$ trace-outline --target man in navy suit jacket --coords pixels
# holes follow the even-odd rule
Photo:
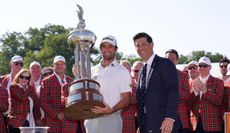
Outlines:
[[[133,38],[136,50],[139,55],[147,66],[146,77],[146,81],[147,82],[142,83],[143,73],[141,73],[139,80],[136,96],[137,102],[138,113],[139,129],[140,133],[169,133],[174,131],[175,127],[174,123],[176,119],[178,107],[179,95],[179,91],[178,87],[179,82],[178,78],[177,71],[174,64],[169,60],[158,56],[153,52],[153,48],[154,44],[152,40],[151,36],[145,33],[137,33]],[[145,83],[145,93],[143,93],[143,87],[140,87]]]

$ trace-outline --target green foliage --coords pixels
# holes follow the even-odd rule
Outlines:
[[[204,56],[207,56],[209,59],[210,57],[210,59],[212,63],[217,62],[218,62],[225,57],[219,53],[212,54],[211,52],[206,52],[203,50],[201,51],[192,51],[192,52],[191,54],[186,56],[187,55],[181,55],[179,60],[179,64],[186,64],[193,60],[198,61],[199,59],[200,58]]]
[[[60,35],[50,35],[45,41],[45,45],[43,50],[41,50],[41,52],[46,54],[47,62],[44,62],[44,66],[46,64],[50,64],[51,66],[54,57],[57,55],[61,55],[64,56],[67,61],[66,63],[67,67],[67,73],[69,74],[73,73],[71,72],[72,68],[72,64],[74,64],[74,55],[73,50],[70,46],[69,48],[68,45],[66,41],[66,34],[62,34]]]
[[[128,55],[126,56],[122,59],[127,60],[129,61],[131,65],[136,61],[144,61],[139,57],[138,57],[135,55]]]
[[[30,63],[35,60],[36,61],[40,62],[40,63],[43,67],[52,65],[53,58],[57,55],[61,55],[65,57],[67,61],[67,66],[66,73],[70,75],[72,75],[72,64],[74,64],[74,49],[73,47],[68,45],[66,39],[67,34],[69,33],[72,28],[66,29],[63,27],[64,26],[47,24],[42,29],[34,28],[29,27],[28,31],[23,34],[17,32],[7,33],[2,36],[0,41],[1,43],[0,48],[0,57],[1,55],[0,62],[2,67],[0,67],[0,74],[2,75],[10,72],[9,68],[9,64],[11,57],[15,55],[19,55],[23,57],[24,63],[24,68],[28,68]],[[92,48],[91,51],[92,55],[94,58],[99,60],[100,54],[98,50],[99,49]]]
[[[180,58],[178,64],[187,64],[188,62],[188,57],[183,55],[180,55]]]
[[[0,53],[1,57],[5,57],[0,59],[1,65],[2,66],[8,66],[11,57],[17,54],[23,57],[25,63],[24,68],[28,68],[30,63],[35,60],[40,62],[42,66],[50,66],[52,63],[53,59],[55,55],[63,55],[68,60],[70,60],[67,65],[68,71],[67,73],[71,73],[70,64],[73,63],[73,52],[72,48],[69,47],[66,41],[66,36],[69,32],[69,30],[65,29],[63,26],[47,24],[44,28],[39,29],[35,28],[29,28],[28,31],[23,34],[21,33],[14,32],[10,33],[6,33],[1,39],[1,49]],[[9,67],[4,67],[0,68],[0,73],[3,74],[9,73]]]
[[[7,32],[0,40],[1,41],[1,45],[0,47],[1,49],[0,54],[1,56],[0,61],[2,68],[1,66],[0,71],[1,75],[7,73],[5,72],[9,72],[9,64],[11,57],[17,54],[20,55],[24,56],[26,52],[25,45],[25,43],[24,43],[26,39],[22,34],[23,33],[15,32],[9,33]]]
[[[65,27],[59,25],[55,25],[48,24],[43,27],[39,29],[37,28],[29,28],[24,34],[19,32],[5,33],[0,39],[0,68],[0,73],[1,75],[9,73],[9,64],[11,57],[15,55],[19,55],[23,57],[25,63],[24,68],[28,68],[30,63],[35,60],[40,62],[43,67],[52,65],[53,58],[57,55],[61,55],[65,57],[67,61],[67,74],[72,74],[71,69],[74,62],[74,50],[73,46],[69,46],[66,41],[66,36],[73,28],[66,29]],[[209,57],[212,62],[217,62],[225,56],[218,53],[212,54],[211,52],[207,52],[203,51],[193,51],[188,55],[181,55],[179,60],[179,64],[183,64],[187,63],[192,60],[199,60],[200,57],[205,56]],[[141,59],[134,55],[125,55],[121,52],[117,52],[116,57],[119,63],[120,60],[128,60],[132,65],[136,61]],[[102,58],[100,54],[99,49],[93,47],[91,50],[91,59],[94,65],[99,63]]]
[[[6,56],[4,52],[1,51],[0,54],[0,58],[1,56],[0,61],[0,65],[1,63],[0,68],[0,75],[4,74],[6,74],[4,73],[9,71],[9,60],[7,56]]]

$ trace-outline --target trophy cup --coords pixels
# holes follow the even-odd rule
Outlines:
[[[93,46],[96,40],[96,36],[95,35],[92,31],[85,29],[85,21],[83,18],[83,10],[81,6],[77,5],[79,11],[77,11],[78,15],[79,21],[77,28],[68,34],[67,39],[68,44],[76,46],[75,47],[74,51],[75,59],[75,63],[77,67],[77,73],[75,77],[75,80],[70,84],[69,89],[69,95],[67,98],[65,113],[66,117],[70,118],[71,119],[89,119],[97,117],[101,116],[99,115],[101,114],[96,114],[90,111],[95,106],[99,106],[104,107],[103,100],[103,98],[99,91],[100,86],[99,83],[92,79],[91,78],[90,54],[90,50]]]

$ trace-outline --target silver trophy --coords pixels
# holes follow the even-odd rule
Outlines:
[[[75,80],[70,84],[69,89],[69,95],[67,99],[66,107],[65,112],[66,116],[70,118],[71,119],[88,119],[98,117],[101,115],[93,113],[90,109],[94,107],[95,106],[99,106],[104,107],[103,100],[103,98],[99,91],[100,86],[99,83],[92,79],[91,78],[91,70],[90,55],[90,51],[94,44],[96,40],[96,36],[92,31],[85,29],[85,21],[83,18],[83,10],[81,6],[77,5],[79,11],[77,11],[78,15],[79,21],[77,28],[68,34],[67,39],[68,44],[76,46],[75,47],[74,51],[75,59],[75,63],[77,67],[77,73],[75,77]]]

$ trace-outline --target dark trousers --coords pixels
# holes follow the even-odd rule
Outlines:
[[[138,121],[138,120],[137,116],[135,116],[135,130],[136,132],[139,126]]]
[[[7,116],[3,116],[4,120],[4,121],[6,128],[8,127],[7,122],[8,124],[8,117]],[[7,133],[8,133],[8,132],[7,131]]]
[[[182,129],[178,129],[177,133],[189,133],[189,129],[184,128]]]
[[[20,129],[19,128],[15,128],[11,126],[9,126],[9,133],[20,133]]]
[[[178,114],[178,117],[176,121],[177,125],[177,133],[189,133],[189,129],[187,128],[183,128],[183,126],[180,118]]]
[[[200,116],[199,115],[198,123],[197,121],[197,126],[195,132],[196,133],[223,133],[220,131],[204,131],[203,128],[202,120]]]
[[[9,133],[20,133],[20,129],[12,126],[9,126]],[[22,127],[29,127],[29,123],[27,119],[23,124]]]
[[[82,129],[81,128],[81,123],[79,119],[78,122],[78,126],[76,130],[76,133],[83,133]]]

